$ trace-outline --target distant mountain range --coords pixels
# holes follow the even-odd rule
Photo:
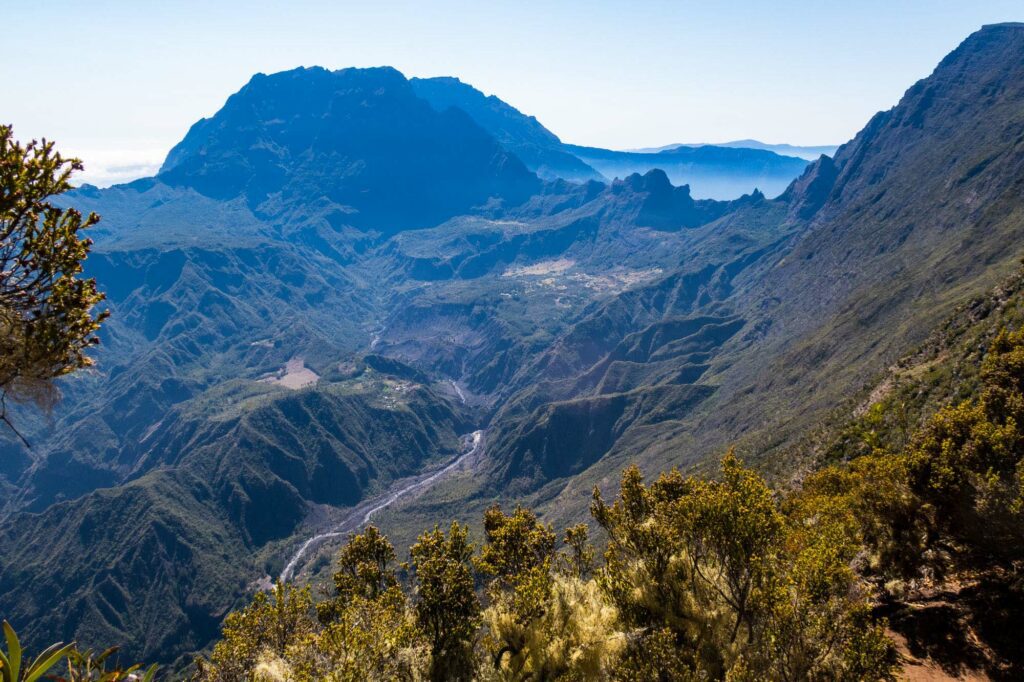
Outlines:
[[[702,198],[728,199],[736,197],[756,189],[771,197],[778,196],[807,165],[806,160],[784,156],[764,150],[711,146],[682,147],[654,154],[614,151],[597,148],[565,145],[566,149],[608,177],[623,178],[633,174],[642,174],[654,169],[663,170],[674,184],[691,186],[695,195]]]
[[[996,25],[973,34],[889,110],[875,115],[852,141],[812,163],[756,149],[701,145],[656,153],[616,152],[563,144],[534,119],[453,79],[407,80],[394,69],[302,69],[254,77],[213,116],[195,123],[155,176],[104,190],[84,186],[64,198],[68,204],[103,215],[86,269],[98,279],[112,310],[94,370],[64,381],[65,400],[52,420],[18,412],[33,449],[6,435],[0,443],[0,611],[32,642],[73,639],[86,646],[120,642],[128,657],[182,664],[211,641],[227,611],[279,573],[305,540],[329,528],[351,507],[453,460],[468,434],[483,430],[485,444],[470,463],[374,517],[399,546],[434,521],[477,520],[490,503],[526,502],[556,523],[583,518],[593,485],[608,486],[628,461],[652,472],[673,466],[701,471],[730,444],[770,474],[787,480],[805,465],[798,448],[832,409],[852,410],[888,365],[924,339],[960,303],[995,284],[1018,266],[1024,234],[1024,25]],[[299,580],[322,581],[332,542],[296,566]],[[728,181],[748,191],[717,201],[698,191]],[[784,191],[752,190],[789,173]]]
[[[689,185],[694,195],[701,198],[732,199],[757,189],[772,197],[778,195],[806,167],[806,161],[765,150],[763,146],[746,149],[737,145],[703,146],[699,149],[674,151],[671,155],[618,151],[566,144],[531,116],[527,116],[494,96],[488,96],[455,78],[412,79],[413,89],[441,112],[453,106],[463,110],[542,178],[550,180],[559,178],[576,181],[621,179],[635,173],[643,174],[656,169],[665,171],[672,182],[678,185]]]
[[[822,155],[833,156],[839,145],[827,145],[805,146],[786,144],[771,144],[752,139],[744,139],[718,143],[678,143],[657,147],[636,149],[631,151],[641,153],[656,153],[673,151],[683,147],[689,147],[693,148],[710,146],[732,148],[757,149],[770,151],[780,155],[796,157],[812,161],[816,160]]]

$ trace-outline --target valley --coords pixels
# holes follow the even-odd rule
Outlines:
[[[277,578],[322,586],[341,540],[373,521],[401,548],[434,523],[478,522],[489,505],[523,503],[559,527],[586,519],[594,486],[614,491],[625,465],[708,474],[728,446],[778,484],[804,476],[816,461],[805,444],[825,418],[865,402],[892,364],[922,344],[963,302],[1003,282],[1019,265],[1024,225],[1024,27],[1007,23],[980,29],[833,155],[810,161],[758,149],[706,146],[626,153],[566,144],[530,116],[453,78],[409,79],[394,69],[301,69],[254,77],[214,115],[194,124],[154,176],[104,190],[83,185],[60,201],[102,215],[85,272],[98,280],[112,314],[103,329],[96,367],[62,381],[64,402],[53,418],[16,410],[32,449],[8,434],[0,440],[0,605],[30,641],[121,642],[131,656],[181,667],[213,641],[226,614]]]
[[[344,517],[325,532],[316,534],[301,544],[289,560],[278,577],[279,581],[286,582],[294,579],[304,563],[309,561],[312,554],[320,550],[321,546],[330,540],[343,540],[351,533],[360,532],[380,512],[400,501],[430,488],[447,474],[459,467],[471,466],[474,459],[482,457],[485,445],[485,434],[481,429],[463,437],[462,451],[451,461],[434,470],[425,472],[409,480],[396,481],[391,490],[376,498],[370,499],[346,511]],[[267,584],[272,584],[268,577]]]

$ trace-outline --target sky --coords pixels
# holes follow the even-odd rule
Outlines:
[[[211,115],[256,72],[270,73],[300,66],[393,66],[409,76],[453,75],[533,116],[567,142],[618,149],[754,138],[767,142],[812,145],[841,143],[851,138],[875,112],[893,106],[912,83],[928,75],[941,58],[983,24],[1024,19],[1024,2],[995,0],[740,2],[639,0],[538,2],[532,0],[420,1],[362,0],[222,1],[0,0],[4,37],[0,44],[0,122],[14,124],[16,139],[46,137],[84,160],[87,171],[78,180],[103,185],[153,174],[168,151],[198,118]]]

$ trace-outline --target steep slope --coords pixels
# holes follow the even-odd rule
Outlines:
[[[97,371],[67,383],[68,412],[53,424],[33,422],[34,453],[6,442],[0,549],[0,610],[90,643],[119,641],[164,659],[202,646],[223,610],[286,557],[317,522],[454,454],[461,434],[487,427],[487,446],[469,469],[380,517],[396,535],[453,516],[472,515],[492,501],[529,497],[554,520],[579,516],[595,481],[607,486],[627,460],[652,468],[699,467],[732,441],[778,476],[791,473],[790,448],[828,409],[861,391],[966,297],[985,289],[1014,266],[1024,235],[1024,25],[1000,25],[976,33],[833,157],[822,157],[775,200],[758,191],[731,202],[708,200],[657,170],[610,183],[541,182],[458,104],[437,111],[393,70],[297,71],[254,79],[214,117],[195,125],[158,177],[105,191],[83,188],[68,201],[106,215],[89,268],[107,285],[115,313]],[[702,148],[636,156],[669,159],[691,170],[752,159],[750,150]],[[487,112],[518,125],[520,140],[549,140],[542,128],[485,99]],[[757,151],[759,174],[781,157]]]
[[[366,298],[333,261],[286,245],[263,242],[229,248],[208,245],[112,250],[100,243],[89,263],[89,272],[102,280],[114,318],[105,331],[97,370],[65,383],[66,407],[59,421],[31,431],[35,462],[20,475],[18,494],[6,499],[6,508],[42,509],[53,501],[74,497],[100,485],[111,485],[136,472],[154,431],[172,407],[230,379],[256,380],[299,356],[324,374],[330,358],[356,347],[360,337],[359,314],[367,308]],[[331,310],[346,310],[344,317]]]
[[[561,149],[562,144],[558,137],[543,126],[535,117],[525,115],[493,95],[486,96],[478,90],[456,78],[446,77],[423,79],[415,78],[410,81],[416,94],[426,100],[438,111],[444,111],[452,107],[458,108],[470,115],[476,123],[486,130],[504,147],[521,159],[529,169],[535,172],[541,177],[549,180],[559,178],[575,181],[602,180],[601,174],[571,154]]]
[[[531,367],[564,330],[589,313],[591,307],[643,282],[656,281],[702,246],[713,259],[770,238],[770,229],[752,229],[749,239],[734,233],[728,241],[717,239],[716,219],[765,203],[763,195],[751,195],[732,202],[693,200],[687,187],[673,187],[661,171],[652,171],[645,176],[633,176],[605,187],[554,187],[511,216],[515,221],[459,220],[432,229],[399,234],[362,266],[381,271],[399,266],[388,279],[396,298],[386,306],[391,311],[382,321],[376,350],[456,381],[489,405],[499,405],[522,382],[528,385],[540,378]],[[548,214],[552,202],[559,208]]]
[[[1024,24],[985,26],[943,60],[932,75],[911,87],[896,107],[875,116],[860,134],[837,151],[834,161],[823,157],[788,193],[792,213],[808,216],[809,230],[760,286],[760,298],[777,302],[772,314],[776,321],[761,345],[780,360],[746,379],[753,385],[763,382],[767,390],[784,393],[788,383],[796,390],[795,403],[809,407],[836,395],[839,386],[853,386],[916,343],[963,299],[991,287],[1014,267],[1024,243],[1024,141],[1019,132],[1024,126]]]
[[[313,523],[455,453],[473,425],[461,408],[426,384],[366,368],[359,358],[369,346],[376,313],[375,274],[350,272],[348,267],[387,232],[435,224],[455,213],[496,210],[527,199],[540,182],[461,111],[435,112],[393,69],[332,72],[315,68],[256,78],[211,119],[198,123],[174,150],[160,176],[101,191],[87,186],[62,198],[64,202],[105,216],[86,270],[99,279],[112,311],[95,369],[64,383],[65,403],[55,421],[20,414],[35,447],[28,453],[12,438],[4,437],[3,497],[0,501],[0,609],[40,640],[60,631],[85,643],[121,642],[132,655],[165,661],[203,646],[232,602],[277,564],[308,516]]]
[[[1024,106],[1024,24],[988,26],[971,36],[889,111],[878,114],[853,141],[816,163],[778,199],[732,213],[706,227],[718,248],[694,243],[678,269],[594,305],[509,382],[514,388],[495,419],[489,452],[489,480],[481,483],[480,501],[502,494],[532,495],[553,519],[573,519],[583,513],[593,484],[612,485],[619,469],[629,461],[659,470],[668,466],[699,467],[732,442],[767,469],[785,477],[800,463],[789,460],[790,447],[833,406],[870,389],[872,378],[922,340],[958,303],[989,288],[1017,265],[1024,242]],[[751,240],[731,257],[723,245],[737,244],[746,230]]]
[[[790,220],[809,222],[789,249],[746,294],[744,306],[757,333],[738,338],[715,373],[721,388],[703,418],[692,425],[689,457],[742,436],[769,458],[774,446],[785,441],[918,342],[965,298],[985,290],[1014,268],[1024,243],[1024,140],[1019,133],[1024,127],[1024,24],[985,26],[944,59],[930,77],[912,86],[897,106],[874,117],[860,134],[837,152],[834,161],[824,156],[782,198],[789,206]]]
[[[739,291],[762,276],[783,251],[798,228],[785,222],[786,205],[761,198],[726,215],[724,218],[687,232],[683,250],[688,254],[683,267],[595,305],[510,382],[513,390],[497,420],[497,432],[493,437],[494,472],[503,486],[515,481],[521,490],[578,471],[614,450],[635,454],[650,442],[686,437],[693,414],[719,390],[718,366],[729,342],[751,337],[753,316],[742,309]],[[603,439],[586,447],[567,447],[559,439],[595,433],[595,424],[609,430]],[[556,458],[563,473],[555,477],[535,463]],[[561,413],[576,414],[584,420],[573,424],[551,419]]]
[[[990,351],[999,333],[1019,331],[1024,320],[1024,273],[1021,269],[989,291],[962,304],[916,348],[882,373],[867,395],[846,401],[800,445],[801,454],[814,466],[830,465],[879,452],[902,452],[940,411],[968,402],[979,404],[988,392],[983,365],[994,360]],[[983,529],[960,539],[976,547],[950,554],[956,569],[942,572],[936,580],[917,585],[879,604],[876,611],[889,620],[889,627],[903,657],[903,675],[908,679],[1017,679],[1024,675],[1024,655],[1016,640],[1017,624],[1024,601],[1018,576],[998,559],[1002,546],[994,554],[976,549],[985,546]],[[956,497],[970,500],[973,494],[967,492]],[[999,517],[988,516],[990,523]]]
[[[308,530],[454,454],[463,436],[485,421],[502,385],[565,327],[572,314],[675,265],[685,233],[742,205],[695,199],[658,172],[608,185],[540,182],[457,107],[437,113],[394,70],[311,70],[257,77],[210,119],[199,122],[170,154],[161,175],[101,191],[87,186],[62,198],[67,204],[103,215],[87,270],[99,280],[113,314],[93,371],[64,382],[65,402],[54,421],[20,414],[34,446],[28,453],[12,438],[4,439],[3,496],[0,502],[0,608],[34,639],[59,631],[86,644],[120,641],[132,655],[165,662],[204,646],[235,599],[272,574]]]
[[[217,634],[220,618],[264,576],[278,574],[290,538],[313,506],[349,506],[395,479],[419,471],[427,462],[442,461],[459,451],[459,436],[470,427],[450,404],[423,387],[363,375],[356,386],[340,384],[293,393],[287,389],[217,391],[202,402],[170,411],[151,437],[149,472],[120,486],[95,491],[72,501],[51,505],[39,514],[16,513],[0,524],[0,598],[5,616],[23,624],[22,633],[37,644],[57,637],[86,643],[121,642],[127,656],[170,662],[201,647]]]

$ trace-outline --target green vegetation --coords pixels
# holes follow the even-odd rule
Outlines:
[[[15,403],[31,403],[48,410],[59,396],[54,379],[93,364],[85,350],[99,342],[95,334],[107,313],[92,314],[92,308],[103,299],[93,280],[79,277],[92,242],[79,234],[100,220],[96,213],[84,218],[77,209],[56,207],[50,199],[71,189],[70,175],[83,167],[77,159],[64,159],[47,140],[23,145],[14,140],[11,126],[0,126],[0,419],[14,431],[7,412],[7,399]]]
[[[93,213],[84,218],[79,210],[55,206],[50,199],[71,189],[70,174],[83,168],[80,160],[64,158],[49,141],[33,142],[23,145],[14,140],[12,127],[0,125],[0,419],[24,441],[9,419],[7,402],[28,403],[49,410],[60,395],[54,380],[94,364],[85,351],[98,343],[97,331],[109,313],[92,314],[92,308],[103,299],[92,279],[80,277],[92,242],[79,234],[97,223],[100,217]],[[7,652],[0,651],[0,682],[35,682],[41,679],[108,682],[131,679],[149,682],[155,673],[155,665],[139,676],[140,665],[107,669],[107,662],[117,651],[116,647],[97,654],[60,642],[50,645],[33,659],[27,658],[21,640],[6,619],[2,625]],[[66,662],[66,677],[58,663]]]
[[[1024,528],[1024,409],[1024,331],[995,332],[973,383],[976,396],[939,408],[909,435],[888,435],[860,426],[872,450],[823,467],[786,495],[775,492],[730,451],[722,460],[720,477],[710,480],[670,471],[647,484],[636,466],[624,470],[617,498],[608,503],[597,489],[590,512],[607,537],[603,561],[596,566],[585,524],[568,528],[559,548],[555,531],[521,506],[508,514],[495,506],[483,513],[483,542],[476,553],[463,526],[425,532],[411,550],[412,563],[396,573],[394,549],[375,527],[351,537],[339,556],[335,598],[314,605],[307,592],[279,584],[273,598],[260,594],[248,608],[231,616],[212,658],[200,664],[201,680],[264,679],[697,680],[879,680],[896,678],[899,660],[880,608],[923,580],[998,574],[1011,591],[1019,590]],[[907,422],[907,415],[886,415],[892,399],[858,417],[861,424]],[[1004,661],[998,672],[1012,677],[1016,663]],[[843,430],[847,443],[855,426]]]
[[[596,490],[592,514],[609,536],[604,563],[590,574],[594,556],[583,526],[569,528],[559,552],[554,531],[522,507],[507,515],[495,506],[484,514],[484,544],[475,556],[465,526],[425,532],[411,550],[411,594],[403,593],[393,568],[394,550],[374,527],[352,537],[340,554],[335,597],[314,606],[307,591],[278,584],[272,597],[261,593],[249,607],[229,617],[221,640],[210,659],[199,663],[199,680],[295,679],[568,680],[599,679],[890,679],[896,662],[893,646],[870,614],[869,603],[849,565],[857,549],[855,529],[840,516],[814,519],[810,508],[794,497],[787,513],[764,481],[730,454],[724,458],[722,481],[701,480],[670,472],[646,486],[635,467],[624,472],[619,498],[608,505]],[[474,590],[474,570],[482,590]]]
[[[891,391],[867,383],[918,344],[961,302],[993,285],[1012,270],[1021,245],[1021,150],[1005,132],[1024,128],[1024,29],[1006,26],[982,29],[830,160],[820,160],[778,201],[753,196],[730,205],[695,200],[654,173],[607,186],[552,183],[524,203],[480,203],[459,178],[500,186],[510,173],[483,171],[502,154],[479,131],[417,103],[394,72],[331,74],[318,69],[258,79],[221,113],[196,127],[159,176],[108,189],[83,187],[45,202],[103,214],[84,273],[100,280],[112,310],[95,370],[58,382],[70,408],[50,422],[8,401],[12,420],[33,444],[31,453],[0,428],[0,608],[34,651],[59,634],[93,647],[122,643],[126,656],[181,666],[212,646],[226,614],[279,572],[301,541],[360,502],[453,456],[463,433],[487,426],[487,448],[466,467],[374,517],[402,549],[439,519],[478,522],[488,505],[521,503],[557,530],[573,525],[570,543],[549,557],[548,533],[532,533],[528,515],[470,525],[474,562],[451,556],[451,533],[431,537],[418,567],[394,568],[397,585],[339,600],[331,624],[313,620],[309,660],[277,657],[307,675],[399,676],[415,662],[466,661],[468,622],[474,671],[489,657],[488,674],[552,676],[610,668],[635,671],[671,660],[689,672],[756,676],[763,662],[808,646],[792,633],[767,643],[759,633],[792,631],[853,646],[873,631],[857,604],[870,604],[915,646],[901,625],[929,599],[971,619],[970,636],[992,643],[975,625],[1012,634],[1012,581],[995,593],[970,573],[995,565],[1012,576],[1014,560],[999,544],[1014,537],[1013,431],[981,405],[981,363],[996,334],[900,368]],[[606,492],[629,463],[649,474],[676,466],[686,475],[710,474],[726,442],[782,492],[826,462],[837,466],[806,490],[780,496],[748,518],[733,515],[728,489],[690,479],[679,498],[659,499],[658,477],[640,483],[673,564],[660,576],[642,523],[610,513],[590,548],[580,528],[594,485]],[[470,575],[479,610],[462,590],[463,615],[425,638],[430,583]],[[689,599],[674,612],[623,591],[638,570],[651,591]],[[290,366],[309,367],[321,380],[297,391],[271,382]],[[930,445],[917,437],[933,414],[965,400],[974,407],[953,413]],[[486,551],[507,536],[534,548],[505,567]],[[799,663],[835,676],[857,669],[834,648],[829,657]],[[309,146],[329,121],[364,121],[369,137],[351,128]],[[822,417],[839,406],[840,439],[820,428]],[[978,607],[961,612],[960,572]],[[763,484],[738,474],[743,494],[764,494]],[[398,146],[393,132],[413,129],[423,139]],[[449,155],[460,138],[483,156]],[[641,616],[659,619],[634,647]],[[292,121],[307,134],[281,136],[280,120]],[[337,91],[338,78],[362,81],[356,90]],[[372,112],[393,112],[395,125],[381,126]],[[367,352],[377,357],[378,369],[359,372]],[[937,638],[920,655],[951,650]],[[462,196],[437,196],[432,188],[455,187]]]
[[[7,652],[0,651],[0,682],[35,682],[39,680],[53,680],[57,682],[115,682],[133,680],[140,682],[151,682],[157,670],[155,665],[140,673],[142,666],[137,664],[124,668],[115,663],[113,668],[108,670],[108,660],[117,653],[117,647],[111,648],[99,654],[89,651],[80,651],[72,644],[57,643],[50,646],[30,661],[26,658],[20,639],[10,624],[4,620],[3,627]]]
[[[977,397],[941,407],[899,450],[877,442],[871,452],[844,464],[827,467],[805,482],[803,496],[824,496],[829,504],[856,520],[866,546],[873,551],[871,568],[884,577],[907,579],[925,574],[940,577],[950,572],[1000,567],[1011,571],[1024,556],[1024,434],[1018,425],[1024,424],[1024,331],[998,332],[981,365]],[[880,412],[874,409],[866,418],[878,422]]]
[[[0,679],[4,682],[36,682],[70,652],[73,646],[60,643],[51,645],[30,662],[26,660],[27,665],[22,669],[23,650],[17,634],[8,622],[4,620],[3,627],[7,649],[6,653],[0,651]]]

